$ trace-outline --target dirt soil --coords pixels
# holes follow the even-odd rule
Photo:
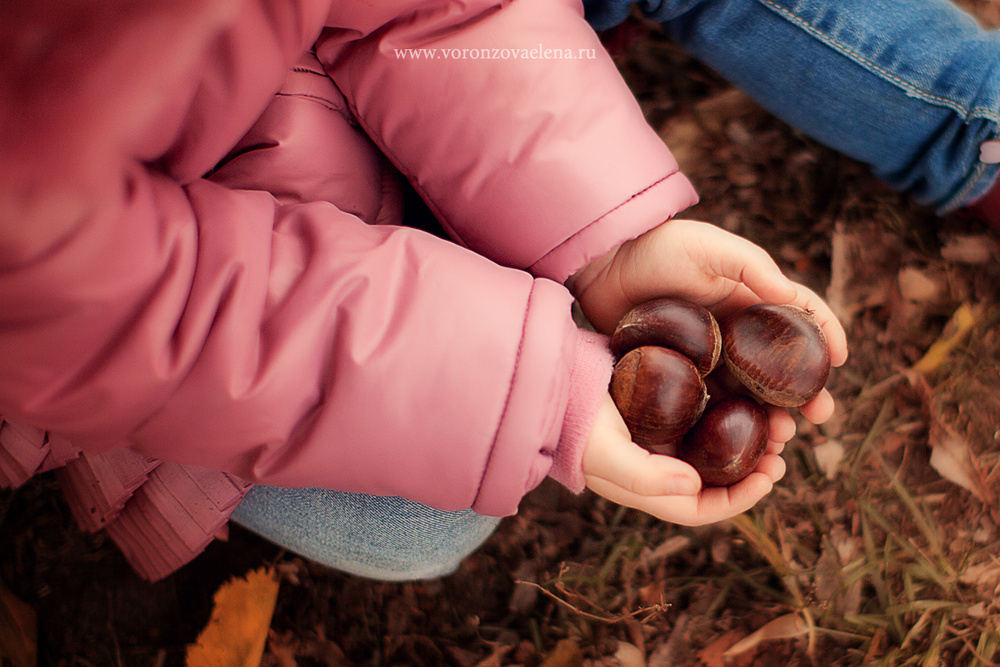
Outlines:
[[[637,24],[640,35],[617,59],[649,119],[675,153],[701,194],[703,202],[684,216],[714,222],[769,249],[787,273],[828,298],[848,328],[852,358],[830,378],[839,415],[821,428],[802,422],[786,453],[788,475],[756,509],[734,521],[695,530],[668,525],[586,494],[576,497],[547,481],[454,576],[426,583],[386,584],[347,576],[303,561],[238,529],[168,580],[150,585],[135,576],[107,537],[80,533],[50,476],[41,476],[16,492],[0,492],[0,583],[36,611],[41,666],[182,666],[184,650],[206,624],[214,592],[224,580],[264,564],[276,565],[283,578],[263,664],[271,666],[356,665],[544,666],[579,665],[727,665],[1000,664],[1000,561],[997,500],[1000,489],[1000,352],[995,325],[1000,317],[1000,247],[997,235],[977,221],[957,214],[942,219],[880,185],[862,166],[818,145],[778,121],[666,41],[653,27]],[[936,343],[948,344],[947,353],[920,361]],[[974,6],[990,21],[993,4]]]

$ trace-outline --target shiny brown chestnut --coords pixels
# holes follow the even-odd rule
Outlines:
[[[829,347],[822,330],[810,312],[797,306],[768,304],[761,303],[743,308],[720,321],[723,345],[723,357],[728,368],[749,390],[768,404],[785,407],[798,407],[812,399],[823,389],[830,371]]]
[[[678,441],[696,422],[704,410],[708,396],[701,374],[688,358],[676,351],[656,346],[641,346],[626,353],[615,366],[610,383],[610,393],[628,428],[634,442],[654,453],[673,455]]]
[[[709,407],[691,430],[685,435],[677,449],[677,457],[691,464],[698,472],[706,486],[729,486],[743,479],[756,469],[767,445],[768,421],[766,410],[752,398],[735,396],[723,400]]]
[[[611,350],[617,359],[633,349],[646,345],[655,345],[675,350],[691,359],[703,377],[712,371],[720,360],[722,345],[721,333],[717,321],[709,311],[701,306],[685,300],[665,297],[643,302],[632,309],[620,320],[610,339]]]

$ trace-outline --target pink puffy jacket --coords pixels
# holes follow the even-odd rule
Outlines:
[[[438,507],[507,515],[547,473],[580,490],[582,444],[611,371],[603,339],[577,330],[563,281],[586,262],[693,204],[695,193],[641,112],[573,0],[399,0],[381,3],[356,0],[73,0],[63,3],[4,3],[0,16],[0,481],[11,487],[54,467],[83,526],[108,529],[142,575],[160,578],[196,555],[220,528],[251,482],[400,495]],[[400,173],[424,198],[455,242],[402,226]]]

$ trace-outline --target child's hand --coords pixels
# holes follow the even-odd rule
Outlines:
[[[766,251],[753,243],[710,224],[686,220],[670,220],[593,261],[567,281],[589,320],[600,332],[610,333],[623,315],[635,305],[653,298],[669,296],[683,298],[704,306],[718,316],[747,305],[761,301],[794,304],[812,311],[829,341],[831,364],[838,366],[847,361],[846,333],[825,302],[811,290],[786,278]],[[833,415],[834,401],[825,389],[819,396],[800,408],[800,412],[813,423],[821,423]]]
[[[650,453],[632,442],[626,427],[609,394],[605,399],[589,437],[583,457],[583,470],[588,488],[613,502],[643,511],[663,520],[684,525],[701,525],[724,520],[748,510],[768,493],[785,472],[785,464],[779,456],[786,442],[794,433],[794,424],[785,410],[772,409],[768,448],[755,472],[737,484],[726,488],[701,488],[700,476],[690,465],[676,458]]]

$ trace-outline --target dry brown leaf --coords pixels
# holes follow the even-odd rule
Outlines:
[[[580,648],[577,642],[572,639],[565,639],[558,642],[555,648],[545,659],[540,667],[581,667],[583,664],[583,656]]]
[[[700,663],[705,667],[729,667],[739,662],[734,662],[726,657],[726,653],[729,647],[735,645],[743,636],[740,631],[734,629],[717,637],[704,648],[698,652],[698,658]]]
[[[959,580],[964,584],[992,589],[995,588],[1000,581],[1000,564],[995,562],[991,563],[981,563],[966,566],[960,574]]]
[[[814,587],[814,593],[817,599],[828,604],[831,609],[841,616],[858,613],[863,600],[861,579],[845,585],[842,569],[855,559],[856,555],[862,548],[860,539],[847,533],[843,527],[835,526],[830,530],[829,539],[824,541],[820,557],[816,564],[816,575]]]
[[[728,659],[756,649],[762,642],[774,640],[792,639],[804,636],[809,630],[807,623],[796,613],[789,613],[771,621],[750,635],[736,643],[724,652],[723,658]]]
[[[686,171],[704,161],[706,156],[706,134],[702,125],[692,118],[679,118],[665,125],[658,134],[665,144],[669,147],[681,170]]]
[[[833,439],[829,439],[814,446],[812,450],[817,466],[827,479],[832,481],[836,478],[840,464],[844,458],[845,450],[844,446],[837,440]]]
[[[493,647],[492,653],[487,657],[476,663],[474,667],[501,667],[503,663],[503,659],[508,652],[514,647],[510,646],[498,645]]]
[[[642,651],[636,645],[623,641],[619,641],[617,650],[614,655],[615,660],[617,660],[619,667],[646,667],[646,661]]]
[[[267,644],[268,656],[277,667],[298,667],[298,663],[296,657],[298,646],[298,641],[293,638],[291,634],[280,636],[273,632],[269,632],[269,640]]]
[[[648,566],[652,563],[661,560],[666,559],[674,555],[685,551],[690,548],[692,541],[691,537],[686,535],[676,535],[668,538],[654,549],[644,548],[640,555],[641,561],[644,566]]]
[[[667,640],[654,649],[648,658],[648,667],[675,667],[688,666],[694,664],[694,658],[687,635],[687,629],[689,622],[688,614],[682,612],[676,620]]]
[[[826,292],[827,302],[845,329],[849,330],[860,305],[850,297],[848,291],[854,276],[853,265],[853,258],[858,241],[856,237],[846,232],[843,223],[837,222],[831,237],[831,261],[830,268],[831,276]]]
[[[939,298],[946,291],[947,286],[942,284],[941,275],[932,275],[929,271],[913,266],[904,266],[897,275],[897,282],[902,298],[906,301],[917,303],[931,302]]]
[[[995,261],[994,258],[998,253],[997,241],[990,235],[955,235],[945,238],[940,252],[942,257],[946,261],[960,264],[975,265],[982,265]]]
[[[35,612],[32,608],[0,585],[0,664],[16,667],[34,667],[37,663],[37,624]]]
[[[989,494],[975,463],[969,443],[952,430],[942,425],[931,429],[929,440],[931,447],[930,466],[944,478],[969,491],[981,501],[987,501]]]
[[[245,578],[234,578],[222,585],[214,596],[214,606],[210,620],[200,635],[196,643],[188,646],[186,667],[258,667],[262,657],[278,593],[279,583],[272,569],[261,568],[247,574]]]
[[[700,121],[710,130],[714,132],[722,132],[731,121],[738,118],[763,114],[762,108],[750,97],[738,89],[730,87],[699,102],[694,106]]]

